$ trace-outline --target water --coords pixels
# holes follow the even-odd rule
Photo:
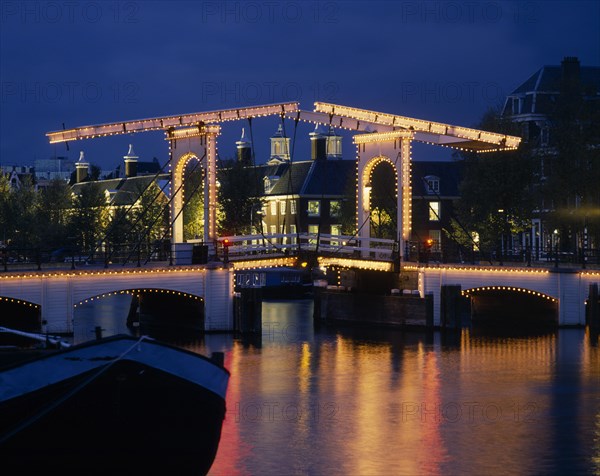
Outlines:
[[[261,340],[243,341],[224,333],[173,341],[179,346],[205,354],[224,350],[226,367],[232,372],[227,397],[227,413],[218,454],[209,474],[213,476],[257,474],[266,475],[299,474],[387,475],[600,474],[600,351],[597,338],[592,339],[584,329],[562,329],[556,332],[518,337],[479,335],[467,329],[455,335],[356,328],[313,328],[311,301],[263,302],[263,334]],[[94,324],[126,332],[122,323],[103,320],[104,311],[78,310],[80,335],[91,335]]]

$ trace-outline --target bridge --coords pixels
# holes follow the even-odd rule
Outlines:
[[[80,303],[119,293],[141,293],[174,294],[201,301],[204,306],[204,330],[232,330],[233,274],[235,270],[271,266],[295,265],[305,252],[310,252],[320,265],[394,272],[411,269],[419,274],[418,291],[422,297],[431,293],[434,301],[434,326],[442,322],[441,289],[449,284],[458,285],[465,295],[474,297],[499,288],[513,292],[530,292],[557,303],[560,324],[583,324],[585,286],[598,281],[598,273],[553,273],[547,270],[517,270],[475,267],[425,267],[408,261],[407,251],[412,225],[411,142],[420,142],[432,145],[479,152],[514,150],[519,146],[520,138],[512,136],[328,103],[316,102],[313,111],[300,110],[298,102],[282,103],[86,126],[46,133],[51,144],[100,138],[113,135],[162,131],[169,148],[169,165],[171,176],[170,201],[172,262],[142,269],[113,269],[0,274],[0,303],[16,303],[39,310],[41,322],[54,332],[69,332],[72,328],[73,311]],[[357,153],[356,220],[357,236],[317,235],[259,235],[219,237],[216,232],[217,187],[216,178],[217,139],[223,123],[258,118],[277,115],[283,120],[301,121],[353,131]],[[183,239],[184,171],[189,161],[198,161],[204,174],[204,241],[209,248],[209,264],[192,265],[192,253],[195,243]],[[388,162],[393,167],[396,191],[398,229],[394,241],[370,237],[371,174],[380,162]]]

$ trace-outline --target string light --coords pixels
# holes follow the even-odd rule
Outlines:
[[[346,258],[324,257],[318,257],[318,261],[319,265],[324,267],[335,266],[339,266],[349,268],[351,268],[380,271],[393,271],[393,263],[388,262],[369,260],[365,260]]]
[[[477,293],[489,291],[507,291],[518,292],[546,299],[552,302],[557,302],[557,299],[544,293],[524,288],[509,286],[486,286],[482,287],[478,287],[465,290],[461,290],[461,295],[465,297],[471,297]]]
[[[243,270],[255,268],[265,268],[288,267],[292,267],[296,265],[298,258],[296,257],[281,257],[279,258],[262,259],[252,260],[238,261],[232,262],[235,271],[239,270]]]
[[[452,144],[443,144],[426,140],[423,134],[415,135],[415,140],[427,143],[466,150],[475,150],[487,148],[484,144],[502,146],[492,150],[516,149],[521,141],[520,137],[512,136],[446,124],[395,115],[328,103],[314,102],[315,112],[320,112],[332,115],[337,115],[375,124],[412,130],[419,133],[452,137],[463,139],[473,142],[473,147],[462,147]]]
[[[29,307],[33,307],[35,309],[39,309],[40,305],[31,302],[13,298],[0,296],[0,302],[4,301],[8,303],[8,302]]]
[[[186,293],[184,292],[166,289],[152,288],[141,288],[137,289],[130,289],[117,291],[103,294],[84,299],[73,305],[75,308],[92,301],[107,298],[113,296],[125,294],[130,294],[139,298],[141,293],[151,293],[171,295],[187,299],[198,301],[203,301],[203,298],[195,295]]]
[[[278,115],[296,112],[299,108],[299,102],[287,102],[268,105],[254,106],[189,114],[185,115],[161,117],[80,127],[59,131],[46,132],[51,144],[55,143],[139,132],[162,130],[179,127],[197,125],[203,123],[218,123],[251,118]]]

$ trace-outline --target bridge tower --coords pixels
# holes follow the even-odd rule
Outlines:
[[[414,136],[414,132],[407,130],[398,130],[387,132],[362,134],[354,136],[354,142],[357,147],[357,227],[360,231],[360,240],[369,239],[371,227],[370,213],[371,209],[371,191],[372,187],[371,178],[374,169],[382,161],[388,162],[394,168],[396,181],[397,219],[397,227],[395,239],[399,242],[400,257],[405,256],[405,250],[411,234],[411,142]]]
[[[204,242],[213,243],[216,239],[216,203],[217,199],[216,188],[216,166],[217,138],[220,133],[220,126],[213,124],[203,124],[196,126],[177,129],[169,129],[166,134],[166,140],[170,143],[171,189],[172,198],[170,211],[172,227],[172,245],[176,246],[184,242],[183,223],[183,217],[184,193],[185,189],[184,176],[186,165],[193,160],[198,160],[202,169],[204,181]]]

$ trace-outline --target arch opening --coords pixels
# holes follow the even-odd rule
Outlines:
[[[122,333],[156,336],[173,331],[187,330],[198,331],[204,330],[205,318],[205,303],[202,297],[176,290],[156,288],[137,288],[119,290],[105,293],[84,299],[74,305],[74,342],[82,342],[90,339],[96,327],[100,327],[104,336]]]
[[[400,198],[398,193],[399,185],[399,172],[395,163],[388,156],[380,155],[372,158],[366,163],[360,174],[359,196],[362,203],[358,203],[357,210],[357,227],[363,227],[362,235],[374,238],[397,239],[401,235],[400,224]]]
[[[369,207],[370,215],[370,236],[376,238],[395,239],[398,234],[398,207],[397,180],[397,172],[389,160],[382,160],[372,165],[369,173],[370,199]]]
[[[558,299],[541,292],[525,288],[510,286],[484,286],[461,291],[461,294],[470,300],[471,320],[474,327],[516,329],[544,330],[558,327]]]
[[[204,179],[204,158],[200,158],[197,153],[189,152],[179,157],[173,167],[171,182],[173,200],[171,204],[172,239],[174,243],[181,243],[187,241],[190,237],[203,239],[206,233],[205,220],[206,213],[205,208],[205,192],[206,185]]]
[[[40,333],[42,330],[41,306],[35,303],[28,301],[4,296],[0,296],[0,327],[4,327],[15,330],[25,332]],[[15,344],[16,338],[20,343],[22,339],[18,339],[13,335],[6,334],[0,332],[0,345],[4,345]]]

